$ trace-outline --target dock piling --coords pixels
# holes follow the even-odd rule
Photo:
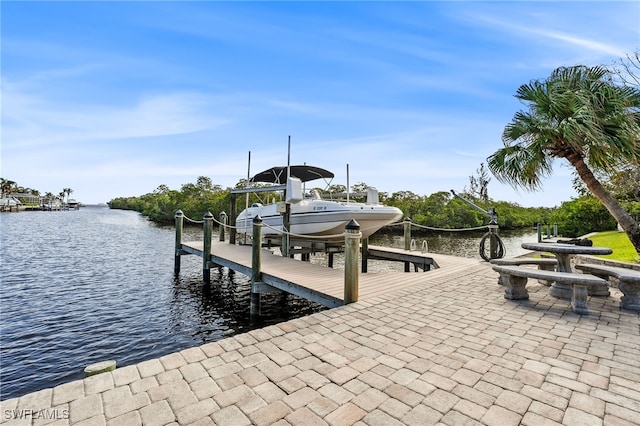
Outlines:
[[[253,230],[252,253],[251,284],[250,307],[250,316],[255,316],[260,315],[260,294],[257,287],[261,281],[261,261],[262,219],[258,214],[253,220]]]
[[[361,236],[360,226],[353,218],[345,227],[345,263],[344,286],[344,303],[346,304],[358,301],[359,281],[358,256]]]
[[[179,274],[181,265],[182,243],[182,235],[184,215],[181,210],[177,210],[175,214],[175,226],[176,230],[175,239],[174,269],[174,274]]]
[[[227,223],[227,215],[223,210],[219,215],[220,228],[219,235],[219,241],[224,242],[225,240],[225,230]]]
[[[490,238],[490,259],[496,259],[500,257],[498,254],[499,247],[498,244],[498,240],[500,239],[493,237],[495,236],[491,235]],[[495,225],[491,224],[489,226],[488,224],[489,232],[490,234],[495,234],[496,237],[497,235],[498,226],[496,223]]]
[[[411,226],[412,222],[410,218],[406,217],[404,221],[404,248],[406,251],[410,251],[411,247]],[[405,262],[404,265],[404,271],[406,272],[410,272],[410,262]]]
[[[206,212],[203,218],[203,229],[204,233],[203,246],[203,281],[206,283],[210,283],[210,266],[211,248],[213,224],[213,216],[211,212]]]
[[[369,237],[362,239],[361,243],[362,247],[362,259],[361,272],[363,273],[367,273],[368,271],[368,249]]]

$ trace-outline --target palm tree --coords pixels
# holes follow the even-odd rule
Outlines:
[[[46,205],[49,207],[47,208],[51,208],[52,206],[52,201],[54,197],[53,193],[49,192],[47,192],[45,193]]]
[[[6,195],[8,197],[11,193],[16,183],[16,182],[2,178],[0,178],[0,188],[2,195],[3,199]]]
[[[59,194],[61,195],[63,200],[62,200],[65,205],[68,205],[68,202],[69,196],[72,191],[70,188],[63,188],[63,191]]]
[[[614,85],[611,73],[604,67],[575,66],[558,68],[544,81],[537,80],[521,86],[515,96],[527,105],[529,110],[517,112],[511,123],[505,127],[502,137],[504,146],[488,158],[488,166],[499,181],[529,190],[540,189],[542,177],[550,176],[554,159],[563,159],[569,162],[591,193],[599,199],[628,235],[636,250],[640,255],[640,228],[635,220],[603,186],[593,173],[601,171],[611,175],[622,166],[640,166],[640,92],[639,88]]]

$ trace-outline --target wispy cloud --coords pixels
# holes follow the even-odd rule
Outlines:
[[[232,186],[246,175],[247,152],[252,151],[252,172],[286,162],[287,136],[292,135],[292,161],[312,163],[334,170],[338,183],[345,183],[345,164],[351,164],[352,182],[363,181],[384,191],[409,190],[422,194],[464,186],[483,160],[500,146],[500,136],[505,124],[521,106],[512,96],[519,85],[534,78],[545,78],[554,67],[580,60],[591,64],[623,56],[621,52],[637,45],[637,1],[620,4],[553,2],[196,2],[44,2],[36,3],[10,2],[3,6],[2,48],[2,176],[45,191],[72,186],[76,198],[84,202],[105,201],[119,195],[141,195],[164,183],[175,189],[203,174],[222,186]]]
[[[210,112],[209,101],[205,96],[193,93],[171,93],[147,96],[132,104],[117,106],[111,105],[75,104],[59,103],[49,99],[43,99],[31,94],[18,93],[9,89],[3,91],[4,102],[11,105],[10,109],[3,112],[4,130],[3,149],[24,148],[30,146],[58,144],[71,144],[95,140],[117,140],[135,138],[143,138],[192,133],[225,125],[230,121],[222,112],[217,119],[204,111]]]
[[[489,14],[474,8],[472,13],[464,14],[464,21],[488,28],[493,32],[501,32],[511,38],[515,37],[520,39],[520,43],[525,42],[536,44],[547,44],[552,51],[564,48],[573,48],[578,47],[603,56],[614,56],[623,57],[628,46],[623,46],[617,41],[610,40],[607,35],[610,31],[602,31],[594,30],[593,16],[586,15],[577,8],[575,3],[566,2],[558,7],[568,9],[563,12],[554,11],[539,4],[533,10],[519,3],[508,4],[506,10],[493,9],[493,13]],[[598,26],[603,29],[608,28],[607,14],[597,14],[599,19]],[[601,2],[594,7],[611,7]],[[571,28],[570,32],[565,28]],[[590,13],[594,10],[589,8]]]

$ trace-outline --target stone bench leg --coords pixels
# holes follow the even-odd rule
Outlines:
[[[588,294],[591,296],[603,296],[607,297],[610,296],[610,292],[608,287],[597,285],[592,285],[588,286]]]
[[[618,287],[623,294],[621,298],[621,308],[626,309],[640,311],[640,284],[636,283],[627,283],[620,280]]]
[[[553,265],[538,265],[538,269],[540,270],[555,271],[555,266]],[[538,279],[538,282],[542,285],[549,287],[552,285],[553,281]]]
[[[571,304],[573,312],[579,314],[588,314],[588,306],[587,302],[588,290],[589,285],[576,284],[572,284],[572,291]]]
[[[610,294],[609,287],[602,286],[596,285],[588,285],[588,295],[593,296],[604,296],[608,297]],[[609,273],[603,273],[593,272],[591,274],[608,281],[609,277]]]
[[[501,273],[500,272],[497,283],[500,286],[504,286],[508,285],[509,277],[509,275]]]
[[[527,289],[526,290],[527,278],[525,277],[521,277],[506,275],[506,279],[504,282],[505,290],[504,297],[505,299],[516,300],[529,299],[529,295]]]

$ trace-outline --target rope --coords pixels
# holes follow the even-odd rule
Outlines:
[[[229,228],[237,229],[238,228],[237,226],[233,226],[226,223],[221,222],[214,218],[213,216],[212,221],[221,226],[223,226]]]
[[[411,222],[411,226],[435,231],[448,232],[459,232],[479,230],[487,228],[487,225],[470,228],[461,228],[455,229],[431,227]],[[343,236],[345,234],[337,234],[322,236],[311,236],[303,234],[297,234],[285,231],[275,228],[263,223],[263,225],[276,231],[292,236],[305,238],[318,239],[334,238]],[[232,229],[239,229],[239,227],[218,221],[214,216],[212,220],[219,225]],[[199,220],[199,221],[191,219],[185,215],[184,218],[188,221],[195,224],[203,224],[205,220]],[[393,226],[404,225],[405,221],[396,222],[385,225],[386,227]],[[361,231],[372,229],[375,227],[370,227],[368,228],[361,228]]]
[[[450,229],[444,228],[438,228],[421,225],[413,223],[412,222],[412,226],[416,226],[417,227],[436,231],[453,232],[471,231],[476,230],[481,230],[487,228],[487,225],[471,228]]]
[[[204,220],[201,220],[199,221],[191,219],[185,215],[183,215],[183,218],[192,223],[197,224],[203,224],[204,222]]]
[[[436,231],[453,232],[458,232],[467,231],[480,230],[484,229],[488,227],[488,225],[481,226],[472,228],[461,228],[457,229],[445,228],[439,228],[422,225],[412,222],[410,222],[412,226],[420,228],[432,230]],[[404,225],[405,221],[400,221],[402,222],[397,222],[386,225],[387,226],[391,226]]]
[[[479,254],[485,261],[489,262],[491,259],[490,255],[487,257],[485,245],[486,240],[490,238],[496,240],[497,246],[497,258],[503,258],[505,254],[505,247],[502,241],[498,235],[491,232],[487,232],[482,238],[480,242],[479,249]]]

